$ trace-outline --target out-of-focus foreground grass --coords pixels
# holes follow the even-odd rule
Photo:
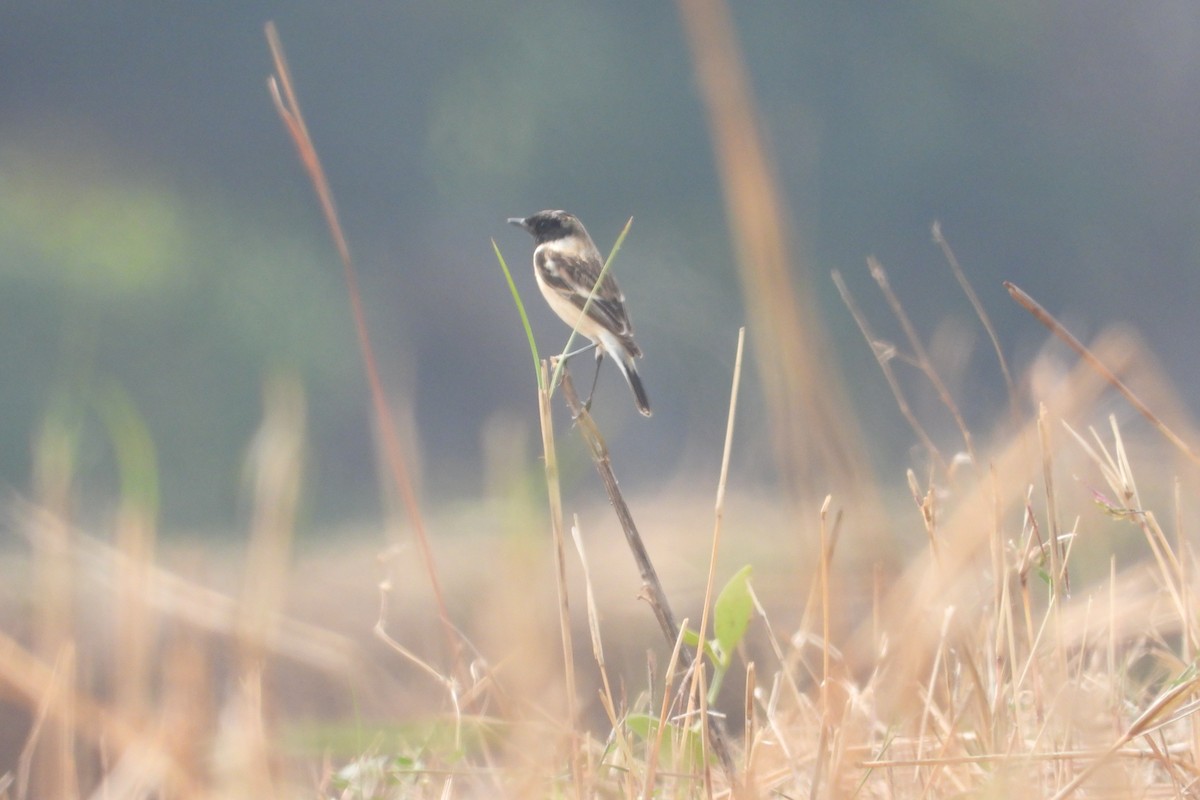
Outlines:
[[[672,797],[733,792],[721,769],[691,750],[682,714],[662,745],[641,723],[674,698],[669,653],[636,595],[637,580],[616,527],[603,507],[579,510],[589,570],[573,558],[568,576],[581,720],[570,724],[546,523],[531,456],[498,435],[491,496],[437,518],[431,528],[459,531],[436,544],[450,615],[462,632],[463,653],[447,653],[420,564],[406,543],[385,551],[376,537],[340,535],[294,549],[291,537],[303,456],[303,396],[286,379],[269,384],[262,427],[251,447],[247,479],[252,497],[246,548],[157,543],[150,491],[152,450],[133,424],[112,426],[124,438],[124,491],[112,520],[79,520],[72,511],[71,432],[49,425],[39,438],[37,497],[12,501],[9,515],[25,544],[5,550],[0,675],[4,691],[1,797],[245,797],[642,796],[647,781]],[[883,477],[885,535],[863,529],[865,517],[832,497],[822,557],[819,513],[769,494],[732,493],[719,575],[750,563],[758,603],[717,706],[733,736],[738,788],[745,796],[984,797],[1041,796],[1188,796],[1200,761],[1200,731],[1196,727],[1197,570],[1189,528],[1196,469],[1140,420],[1105,421],[1119,402],[1093,370],[1046,355],[1022,373],[1020,394],[1039,405],[971,439],[976,458],[947,456],[927,473]],[[654,493],[625,486],[680,615],[698,620],[713,517],[708,489],[679,486]],[[1151,359],[1127,333],[1101,336],[1094,349],[1188,436],[1185,416]],[[594,594],[608,690],[587,633],[584,578]]]

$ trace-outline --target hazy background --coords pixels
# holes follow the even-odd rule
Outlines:
[[[532,240],[503,219],[557,206],[578,213],[605,251],[629,215],[636,220],[616,266],[646,356],[642,368],[656,415],[643,421],[612,368],[602,376],[597,408],[625,483],[645,490],[688,474],[715,481],[736,331],[744,319],[706,125],[674,4],[637,2],[65,3],[22,1],[0,7],[0,480],[21,490],[29,486],[32,442],[48,414],[74,427],[84,491],[102,499],[118,490],[104,409],[126,394],[157,445],[163,517],[172,526],[223,529],[238,519],[240,464],[261,415],[261,381],[274,371],[297,371],[308,391],[312,442],[306,526],[379,515],[368,399],[341,273],[311,191],[264,87],[271,66],[262,24],[276,21],[361,274],[372,329],[389,388],[418,433],[423,491],[431,504],[470,501],[484,486],[484,430],[502,430],[529,444],[528,467],[536,469],[536,404],[528,347],[488,240],[494,236],[520,281],[543,353],[562,347],[567,330],[539,302],[529,268]],[[885,313],[863,264],[874,253],[925,333],[956,344],[947,366],[973,429],[986,431],[1006,398],[990,350],[929,236],[938,218],[1019,367],[1040,345],[1045,333],[1008,299],[999,282],[1014,279],[1085,337],[1107,322],[1128,322],[1144,333],[1187,395],[1196,396],[1195,305],[1200,275],[1200,5],[1084,2],[738,3],[734,15],[795,229],[797,282],[810,279],[880,463],[906,460],[910,437],[861,338],[833,289],[828,272],[839,269],[882,328]],[[771,480],[759,393],[750,381],[733,475],[743,483]]]

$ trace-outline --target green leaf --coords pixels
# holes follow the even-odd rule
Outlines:
[[[700,647],[699,633],[693,629],[689,627],[684,629],[682,634],[684,643],[689,646],[694,647]],[[715,666],[720,664],[720,657],[718,653],[714,648],[715,640],[703,642],[703,652],[712,662]]]
[[[734,651],[746,632],[753,606],[749,583],[749,578],[752,572],[752,566],[747,565],[732,577],[723,588],[714,605],[714,633],[717,651],[720,655],[720,665],[726,668]]]
[[[650,740],[652,732],[657,731],[658,722],[657,718],[644,714],[629,714],[625,719],[625,724],[628,729],[642,739],[648,741]]]
[[[661,752],[667,762],[686,769],[702,763],[703,749],[703,740],[698,728],[683,729],[672,723],[667,723],[661,745]],[[660,727],[658,718],[645,714],[629,714],[625,720],[626,728],[648,744],[658,737]],[[682,741],[682,748],[677,750],[677,745]],[[681,764],[678,759],[680,754],[684,760]]]

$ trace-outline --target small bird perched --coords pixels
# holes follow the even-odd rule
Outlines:
[[[633,360],[643,354],[633,338],[633,328],[624,304],[624,296],[609,272],[600,280],[604,262],[600,253],[578,217],[561,210],[545,210],[524,218],[510,218],[508,222],[524,229],[534,237],[536,243],[533,258],[534,273],[538,286],[551,308],[568,325],[590,340],[596,348],[597,369],[592,388],[594,392],[601,361],[606,353],[617,365],[633,392],[638,410],[647,417],[652,414],[646,394]],[[587,306],[586,313],[582,313],[589,296],[593,298]]]

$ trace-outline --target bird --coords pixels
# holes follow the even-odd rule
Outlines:
[[[643,353],[633,338],[633,327],[625,305],[625,298],[610,272],[602,274],[604,262],[599,251],[579,218],[563,210],[545,210],[523,218],[509,218],[508,222],[525,230],[534,237],[533,269],[538,287],[553,311],[568,325],[590,340],[596,351],[596,371],[586,407],[590,407],[603,357],[607,354],[616,365],[632,390],[637,408],[646,417],[652,416],[649,401],[634,362]]]

